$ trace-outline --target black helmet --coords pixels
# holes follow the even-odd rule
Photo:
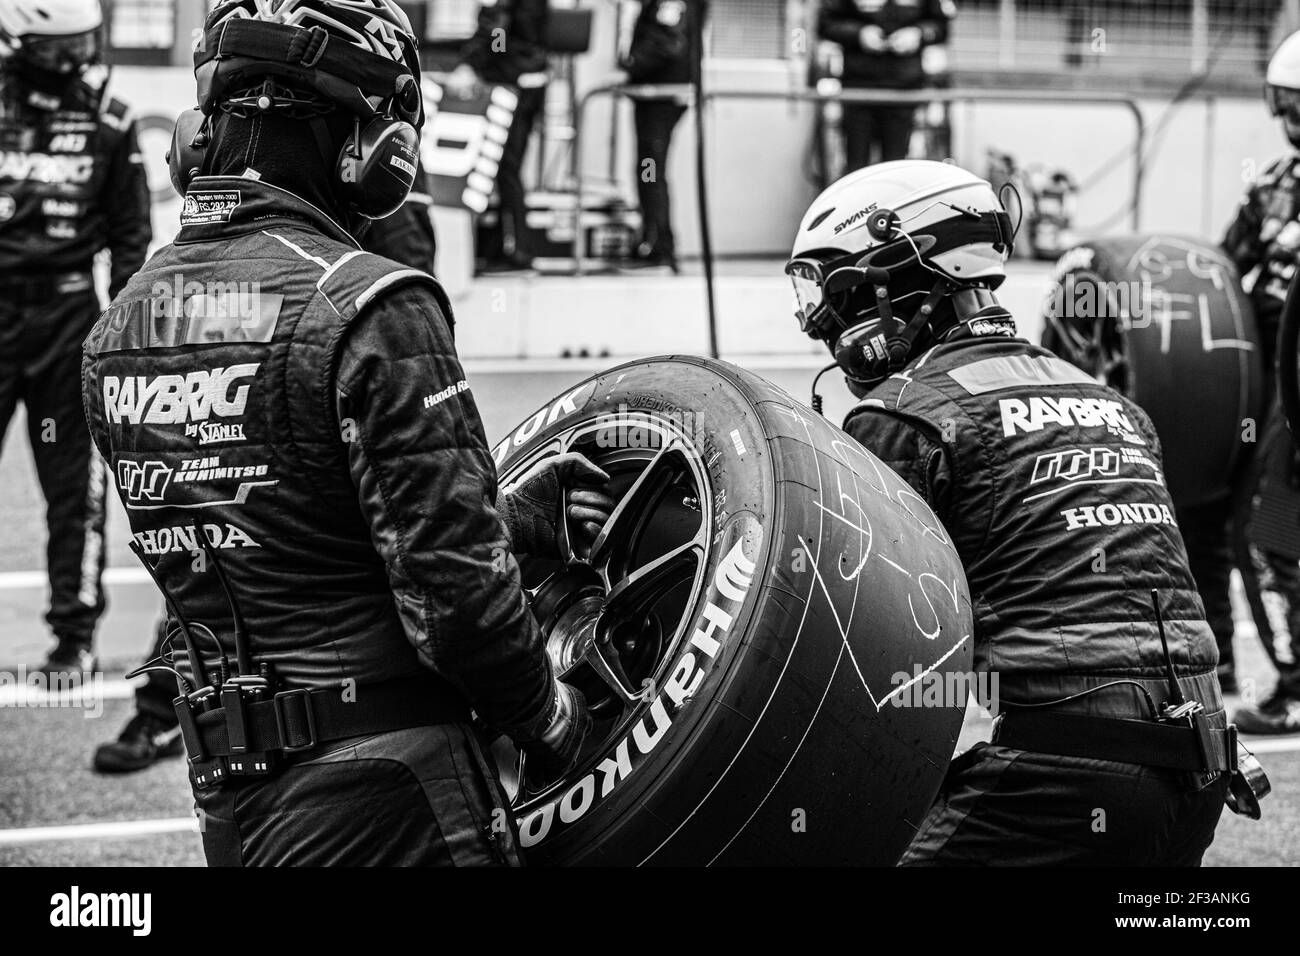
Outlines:
[[[192,178],[204,172],[210,139],[208,120],[216,110],[247,117],[274,110],[311,122],[324,156],[335,165],[335,190],[351,212],[367,218],[381,218],[394,212],[408,195],[418,171],[418,129],[423,120],[418,47],[407,17],[393,0],[238,0],[215,7],[195,45],[194,57],[199,105],[179,118],[169,159],[174,186],[183,194]],[[339,109],[353,115],[354,132],[340,151],[328,135],[322,115]]]

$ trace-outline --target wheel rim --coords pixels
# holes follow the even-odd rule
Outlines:
[[[594,723],[579,760],[567,776],[544,783],[531,779],[523,755],[503,736],[491,749],[512,810],[519,818],[586,773],[611,742],[621,734],[651,705],[704,591],[714,517],[714,504],[702,455],[678,422],[645,413],[621,411],[616,417],[607,415],[566,429],[503,471],[504,488],[539,460],[574,450],[583,454],[611,475],[610,491],[617,505],[585,561],[574,554],[566,533],[560,543],[564,561],[520,560],[523,583],[557,675],[586,694]]]

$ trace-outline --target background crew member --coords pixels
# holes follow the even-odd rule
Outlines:
[[[478,82],[513,87],[519,99],[503,151],[497,176],[503,244],[503,258],[486,266],[491,271],[531,268],[533,259],[526,228],[526,197],[522,175],[526,152],[534,126],[545,105],[548,62],[546,42],[548,0],[498,0],[481,4],[476,33],[462,48],[460,63],[444,82],[452,93]]]
[[[1216,673],[1216,647],[1192,579],[1163,476],[1159,445],[1153,426],[1139,407],[1052,354],[1017,337],[1015,322],[991,293],[1003,280],[1013,237],[1009,217],[986,182],[955,166],[925,160],[876,165],[843,178],[813,203],[801,227],[790,266],[805,331],[827,343],[861,403],[846,418],[845,429],[913,486],[939,517],[965,567],[975,612],[975,666],[999,676],[1002,712],[991,744],[978,745],[954,761],[938,799],[903,859],[903,864],[1020,864],[1196,865],[1212,841],[1236,750],[1229,738]],[[1209,756],[1201,758],[1197,733],[1184,721],[1156,721],[1172,697],[1150,590],[1157,589],[1180,696],[1200,704]],[[1106,485],[1060,479],[1049,463],[1080,448],[1102,449],[1120,470]],[[855,210],[875,210],[853,223]]]
[[[675,273],[678,269],[671,219],[671,207],[667,174],[669,151],[674,129],[687,109],[680,97],[635,97],[634,112],[637,147],[635,175],[643,223],[641,239],[635,252],[636,263],[652,266],[670,266]],[[621,58],[621,64],[631,84],[689,84],[692,79],[691,52],[692,19],[698,15],[698,5],[684,0],[644,0],[633,30],[629,49]]]
[[[922,50],[928,46],[946,42],[950,22],[957,13],[952,0],[821,0],[818,30],[822,38],[837,43],[843,50],[842,84],[845,89],[913,90],[922,88],[928,81],[922,63]],[[916,105],[844,104],[843,121],[846,155],[846,170],[851,171],[876,162],[904,159],[908,154],[916,110]]]
[[[1279,119],[1293,150],[1270,166],[1248,190],[1221,244],[1236,264],[1254,306],[1263,356],[1269,419],[1261,433],[1256,455],[1284,454],[1294,461],[1292,442],[1276,400],[1276,369],[1279,358],[1295,361],[1296,357],[1275,355],[1281,310],[1300,259],[1300,151],[1300,77],[1300,34],[1293,34],[1285,40],[1271,59],[1266,76],[1266,98],[1272,114]],[[1300,568],[1295,557],[1250,544],[1247,550],[1266,600],[1278,613],[1269,615],[1273,633],[1261,636],[1267,653],[1279,674],[1273,694],[1257,706],[1243,705],[1234,716],[1241,730],[1253,733],[1290,733],[1300,731]],[[1292,484],[1300,481],[1300,471],[1292,465]]]
[[[483,864],[518,860],[509,828],[499,828],[503,798],[469,715],[516,740],[539,780],[561,773],[575,760],[590,722],[581,694],[557,681],[522,591],[514,553],[559,556],[559,523],[567,513],[579,552],[597,535],[613,504],[597,489],[563,492],[567,484],[599,485],[606,476],[579,455],[545,460],[501,498],[479,416],[455,353],[446,294],[428,275],[359,251],[343,224],[392,213],[412,186],[421,110],[416,44],[404,13],[387,0],[236,0],[211,12],[194,56],[201,109],[182,113],[172,145],[171,173],[186,195],[180,233],[123,290],[86,340],[83,396],[96,445],[117,469],[174,476],[120,487],[136,545],[198,637],[181,656],[180,673],[196,685],[191,775],[210,864]],[[187,323],[154,323],[145,317],[181,304],[157,301],[152,289],[178,275],[217,288],[237,276],[258,282],[256,312],[232,326],[224,309],[190,315]],[[263,701],[246,699],[245,751],[237,752],[233,701],[205,710],[199,660],[217,677],[229,666],[254,681],[261,665],[269,667]],[[176,401],[173,386],[202,387],[194,400]],[[174,481],[197,458],[209,473]],[[263,771],[256,753],[280,758]],[[234,617],[223,576],[243,615]]]
[[[94,670],[93,637],[105,604],[101,581],[104,558],[104,468],[93,453],[80,406],[80,346],[101,308],[94,286],[93,259],[104,248],[111,254],[110,294],[116,294],[144,260],[151,237],[149,189],[129,106],[105,93],[110,71],[101,63],[103,20],[98,0],[0,0],[0,439],[20,402],[24,403],[29,439],[47,509],[47,565],[51,596],[47,620],[57,642],[42,669],[53,677]]]

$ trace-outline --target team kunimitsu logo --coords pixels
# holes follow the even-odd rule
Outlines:
[[[174,471],[163,462],[157,461],[136,462],[124,460],[117,463],[117,471],[118,483],[129,503],[151,502],[156,503],[164,501],[167,488]]]
[[[152,377],[140,376],[106,376],[103,383],[103,396],[106,416],[110,424],[181,425],[206,422],[210,417],[231,418],[244,414],[251,385],[241,381],[255,376],[259,368],[259,363],[245,363],[228,367]]]
[[[1114,477],[1119,475],[1121,462],[1120,455],[1116,450],[1104,447],[1087,449],[1072,449],[1039,456],[1036,461],[1030,483],[1034,485],[1053,480],[1069,482],[1086,480],[1096,477]]]

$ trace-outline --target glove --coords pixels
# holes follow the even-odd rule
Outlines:
[[[889,36],[887,44],[890,49],[897,54],[905,56],[913,54],[920,49],[923,39],[923,34],[920,28],[915,26],[901,27]]]
[[[859,32],[859,45],[866,52],[880,52],[886,49],[885,33],[878,25],[866,25]]]
[[[514,491],[501,496],[498,508],[504,522],[515,554],[557,559],[568,557],[560,552],[560,521],[568,521],[571,546],[576,557],[585,559],[590,553],[591,547],[615,507],[615,502],[604,490],[610,477],[579,453],[568,453],[542,460],[521,478]]]
[[[467,64],[460,64],[452,72],[445,75],[442,80],[442,85],[444,89],[462,99],[467,98],[471,95],[479,79],[474,69]]]
[[[583,744],[593,724],[583,694],[570,685],[557,681],[554,713],[548,726],[537,739],[521,743],[521,748],[526,758],[525,771],[532,783],[540,784],[556,780],[570,770],[576,763]]]

